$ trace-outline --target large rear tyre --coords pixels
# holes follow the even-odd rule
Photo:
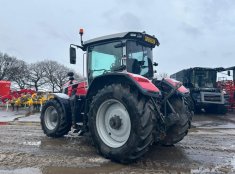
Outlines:
[[[179,115],[180,119],[174,125],[170,126],[167,130],[166,135],[164,138],[160,143],[163,145],[165,145],[169,146],[177,143],[183,139],[187,134],[191,124],[192,114],[193,113],[190,113],[189,109],[185,104],[181,98],[172,98],[169,100],[174,109]]]
[[[70,118],[66,117],[66,115],[60,104],[57,100],[56,100],[53,99],[46,102],[42,109],[41,116],[41,126],[43,131],[47,136],[51,137],[55,137],[55,138],[64,136],[64,135],[68,134],[68,133],[71,129],[72,122]]]
[[[98,94],[94,97],[90,107],[89,114],[89,127],[94,144],[98,150],[99,153],[105,157],[118,162],[125,163],[129,163],[137,159],[143,155],[148,149],[149,145],[153,142],[153,138],[154,120],[155,115],[152,103],[148,98],[143,96],[137,92],[130,90],[129,86],[124,87],[120,84],[112,84],[114,85],[107,86],[98,92]]]

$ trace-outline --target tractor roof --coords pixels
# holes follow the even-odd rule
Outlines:
[[[121,39],[125,37],[129,32],[121,32],[123,33],[118,33],[109,35],[103,36],[88,40],[84,42],[84,45],[89,45],[89,44],[101,41],[116,39]]]
[[[118,33],[104,36],[100,37],[99,37],[85,41],[83,45],[85,47],[89,46],[89,45],[101,42],[114,40],[123,39],[128,39],[126,38],[133,39],[140,39],[144,41],[149,43],[150,44],[155,46],[155,45],[159,46],[159,43],[156,37],[144,33],[138,32],[121,32],[123,33]],[[147,36],[147,41],[146,39]]]

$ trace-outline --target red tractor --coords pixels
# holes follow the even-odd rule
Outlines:
[[[182,140],[187,133],[190,126],[193,113],[190,107],[190,98],[189,91],[179,82],[172,79],[168,79],[158,80],[153,78],[154,71],[152,66],[157,66],[157,63],[153,63],[153,48],[159,45],[159,41],[153,36],[149,35],[144,32],[127,32],[104,36],[83,42],[82,38],[83,30],[80,30],[81,40],[81,45],[70,44],[70,63],[76,64],[76,49],[78,48],[84,51],[86,59],[87,79],[82,81],[74,81],[73,73],[69,73],[70,81],[64,86],[64,93],[55,93],[53,99],[46,102],[42,109],[41,116],[41,125],[44,132],[47,136],[56,138],[66,135],[74,127],[81,136],[84,132],[89,132],[96,148],[101,155],[112,160],[123,163],[128,163],[134,161],[142,156],[148,150],[150,145],[154,143],[165,145],[172,145]]]

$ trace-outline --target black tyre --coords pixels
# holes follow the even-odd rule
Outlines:
[[[56,100],[53,99],[46,102],[42,109],[41,116],[41,125],[42,129],[47,136],[51,137],[55,137],[55,138],[64,136],[64,135],[68,134],[68,133],[71,129],[72,122],[70,118],[68,117],[66,117],[66,115],[60,104],[57,100]]]
[[[98,150],[99,153],[105,157],[118,162],[124,163],[128,163],[133,161],[137,159],[143,155],[148,149],[149,145],[153,142],[153,137],[154,121],[155,115],[151,101],[147,98],[131,90],[128,86],[126,87],[120,84],[112,84],[114,85],[107,86],[100,90],[96,96],[94,97],[90,107],[89,114],[89,127],[94,144]]]
[[[227,109],[225,105],[219,104],[213,104],[215,105],[211,105],[205,108],[205,111],[206,113],[219,114],[223,115],[227,113]]]
[[[209,114],[213,114],[214,112],[214,115],[217,111],[215,104],[214,106],[208,106],[204,108],[205,112],[205,113]]]
[[[166,134],[165,138],[160,142],[162,145],[166,145],[169,146],[179,142],[180,141],[187,135],[188,131],[189,127],[190,128],[192,116],[193,113],[190,112],[188,106],[186,106],[183,102],[181,98],[172,98],[169,100],[175,111],[179,114],[180,118],[176,123],[168,128]]]
[[[223,115],[227,113],[227,109],[225,105],[217,105],[217,114],[222,114]]]

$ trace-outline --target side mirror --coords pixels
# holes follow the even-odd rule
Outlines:
[[[70,47],[70,64],[76,64],[76,48],[72,47]]]
[[[231,76],[229,69],[227,72],[228,76]]]

